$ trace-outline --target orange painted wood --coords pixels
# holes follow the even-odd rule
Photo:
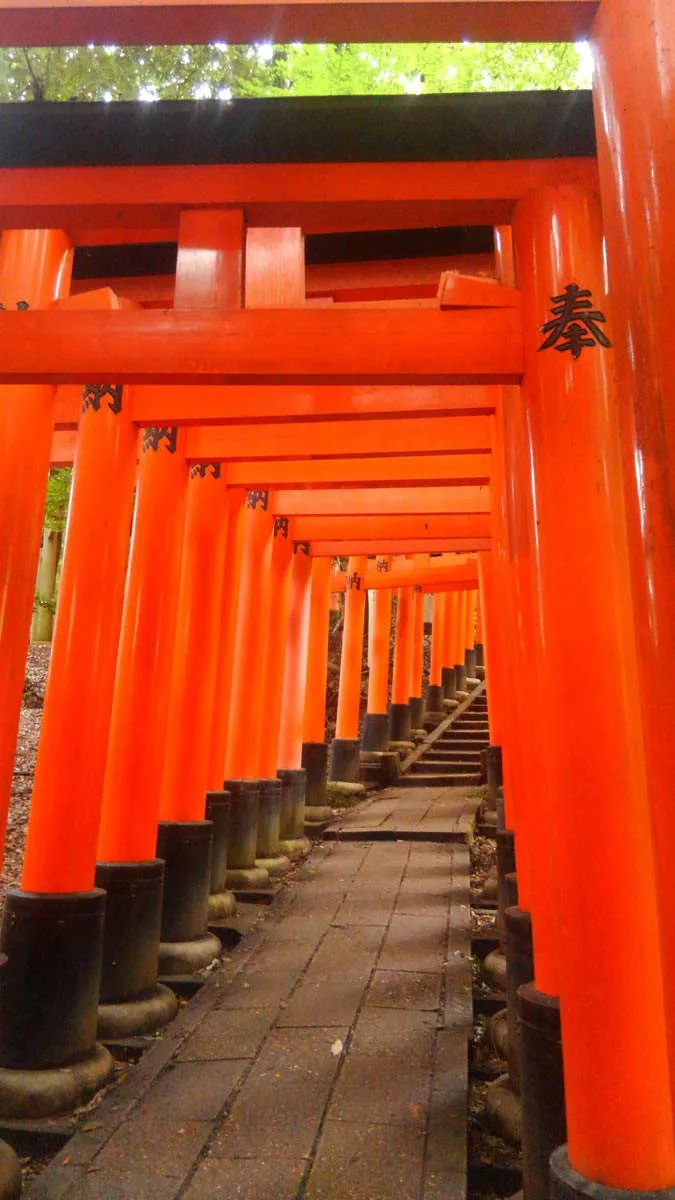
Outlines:
[[[278,741],[277,766],[284,769],[299,769],[302,764],[302,748],[304,736],[310,641],[312,576],[313,563],[305,547],[295,545],[293,554],[291,570],[288,616],[285,632],[285,656],[277,653],[284,663]]]
[[[359,726],[360,693],[366,592],[362,584],[368,561],[363,557],[353,556],[348,559],[348,572],[351,581],[345,595],[343,634],[341,652],[337,715],[335,738],[353,740],[358,738]]]
[[[413,486],[432,485],[446,487],[452,485],[486,485],[490,478],[490,454],[463,455],[463,454],[405,456],[398,455],[321,460],[311,459],[232,463],[227,466],[227,484],[250,487],[263,486],[286,487],[311,484],[317,487],[353,486],[358,488],[397,483]]]
[[[393,594],[392,588],[381,588],[374,592],[370,602],[368,633],[368,680],[367,713],[372,714],[386,714],[389,688],[389,668],[391,644],[391,625]],[[375,572],[385,579],[389,575],[391,564],[391,556],[378,556]],[[366,580],[371,572],[367,571]]]
[[[337,301],[397,298],[420,295],[430,297],[436,297],[441,273],[445,270],[457,270],[489,277],[495,273],[494,256],[490,254],[456,255],[445,258],[426,258],[334,264],[308,264],[305,271],[305,285],[307,298],[331,298]],[[106,286],[144,306],[166,308],[172,305],[174,290],[174,277],[170,275],[101,278],[97,280],[73,280],[70,294],[75,294],[92,288]]]
[[[0,334],[5,348],[0,366],[0,383],[95,382],[114,378],[123,383],[186,381],[208,383],[227,375],[232,382],[263,383],[323,382],[460,383],[517,382],[522,372],[521,326],[517,310],[345,310],[308,307],[304,309],[182,312],[177,310],[135,310],[115,312],[0,312]]]
[[[36,386],[29,388],[0,388],[0,635],[0,714],[0,860],[2,855],[20,715],[43,516],[50,453],[49,448],[54,410],[54,390],[50,387]],[[0,301],[10,307],[23,300],[33,305],[48,305],[53,298],[68,291],[72,253],[67,237],[59,230],[5,233],[0,240]]]
[[[423,694],[424,654],[424,589],[420,586],[415,586],[413,594],[413,619],[411,673],[410,688],[409,693],[410,697],[420,698]],[[419,555],[419,559],[428,559],[428,555]]]
[[[489,487],[471,486],[403,488],[374,487],[363,489],[335,489],[278,490],[274,493],[273,510],[275,514],[292,517],[301,516],[321,516],[342,514],[346,517],[385,514],[400,515],[482,513],[490,514],[490,498]]]
[[[221,207],[225,196],[228,204],[245,209],[248,226],[300,226],[306,233],[479,224],[501,224],[509,222],[515,201],[535,188],[569,181],[597,187],[597,165],[592,157],[461,163],[383,163],[248,164],[118,167],[13,168],[0,170],[0,228],[49,226],[63,228],[75,243],[87,245],[177,240],[181,212],[194,207]]]
[[[356,0],[351,4],[327,0],[277,0],[274,6],[242,0],[180,0],[116,0],[114,6],[99,0],[0,0],[1,45],[70,45],[94,42],[127,44],[231,42],[235,44],[266,40],[279,42],[300,40],[334,42],[366,41],[459,41],[465,38],[484,41],[542,41],[575,40],[587,36],[596,6],[595,0],[484,0],[479,4],[466,0]]]
[[[374,556],[379,553],[391,555],[426,552],[442,552],[491,551],[491,538],[450,538],[437,536],[433,540],[418,538],[399,538],[383,537],[370,541],[359,538],[343,541],[337,539],[332,541],[316,540],[310,544],[310,553],[313,557],[332,556],[347,556],[352,553],[363,555]]]
[[[22,880],[22,889],[34,893],[84,892],[93,887],[99,824],[132,513],[138,431],[125,411],[123,394],[119,402],[89,406],[80,423],[59,596],[59,612],[55,627],[32,796]]]
[[[465,275],[456,271],[446,271],[441,276],[437,295],[439,306],[443,309],[470,307],[485,308],[520,308],[520,293],[514,288],[507,287],[494,280],[488,280],[482,277]]]
[[[300,307],[305,301],[304,239],[301,228],[249,228],[246,237],[247,256],[245,301],[247,308]]]
[[[218,641],[212,727],[208,777],[208,790],[220,790],[223,786],[229,717],[237,607],[239,591],[241,556],[238,535],[241,508],[246,494],[243,489],[227,488],[227,528],[223,586],[221,605],[221,620]]]
[[[291,532],[294,539],[311,541],[363,540],[379,542],[387,538],[422,538],[429,541],[450,537],[489,537],[491,528],[490,516],[483,514],[460,514],[440,515],[433,514],[424,516],[402,516],[398,515],[345,517],[341,516],[297,517],[291,520]]]
[[[328,658],[330,582],[332,565],[329,557],[313,558],[311,581],[309,639],[308,650],[306,688],[303,729],[303,742],[323,742],[325,737],[325,724]]]
[[[435,686],[440,686],[442,682],[442,669],[444,665],[445,627],[447,616],[448,594],[443,592],[434,593],[433,606],[431,655],[429,683]]]
[[[532,446],[527,468],[536,488],[536,534],[540,555],[541,608],[534,615],[543,622],[545,656],[539,692],[550,758],[545,802],[539,794],[522,815],[530,825],[531,891],[537,977],[541,968],[537,937],[548,959],[556,955],[565,1040],[565,1091],[569,1153],[572,1165],[584,1175],[630,1192],[668,1187],[675,1177],[675,1167],[659,909],[664,900],[656,889],[649,796],[649,763],[644,760],[624,510],[622,500],[623,468],[617,418],[620,396],[612,347],[596,345],[570,366],[568,353],[543,352],[538,313],[550,311],[551,299],[575,281],[589,290],[595,307],[608,315],[609,340],[613,342],[612,301],[606,290],[606,256],[601,206],[597,194],[571,188],[534,195],[521,202],[513,227],[516,273],[528,317],[526,344],[527,369],[521,395]],[[607,899],[600,917],[591,901],[594,888],[579,849],[581,828]],[[593,644],[597,687],[579,692],[585,644]],[[576,584],[573,620],[562,596],[573,558]],[[605,837],[609,812],[621,836]],[[561,505],[562,488],[573,475],[574,487]],[[606,1083],[609,1070],[621,1084],[615,1089]],[[630,294],[617,294],[616,305],[632,302]],[[543,851],[554,843],[553,868]],[[586,1066],[591,1046],[595,1068],[589,1073]],[[565,904],[555,904],[563,887]],[[641,72],[633,70],[637,92]],[[612,1002],[607,1002],[610,975]]]
[[[130,862],[154,859],[156,850],[158,809],[164,759],[182,551],[188,471],[180,446],[186,434],[176,431],[176,446],[164,437],[155,444],[142,440],[136,483],[136,499],[112,704],[97,855],[99,862]]]
[[[218,309],[240,308],[242,304],[244,224],[242,210],[231,209],[206,212],[199,210],[183,213],[180,219],[178,241],[178,251],[173,305],[178,309],[209,308]],[[205,293],[208,297],[208,303],[204,303]]]
[[[391,704],[408,704],[411,693],[410,688],[413,654],[413,624],[414,592],[413,587],[400,587],[397,592],[397,602],[391,692]]]
[[[164,386],[149,385],[134,389],[134,417],[141,426],[169,423],[201,426],[225,424],[232,421],[262,421],[281,418],[292,421],[314,418],[362,419],[369,416],[426,416],[444,414],[488,414],[494,412],[499,399],[500,389],[494,386],[431,386],[389,387],[350,385],[328,385],[316,387],[280,386],[273,387],[220,385],[176,387],[170,385]],[[76,427],[81,407],[78,385],[65,385],[57,388],[55,422],[59,427]]]
[[[397,588],[403,586],[422,586],[431,588],[456,585],[460,590],[475,588],[478,577],[476,556],[461,556],[461,561],[455,565],[443,562],[442,565],[435,566],[439,559],[429,559],[429,551],[415,554],[412,560],[404,561],[398,559],[388,572],[378,571],[376,563],[369,563],[364,578],[365,590],[378,590],[384,588]],[[339,592],[345,589],[348,572],[340,571],[331,578],[330,592]]]

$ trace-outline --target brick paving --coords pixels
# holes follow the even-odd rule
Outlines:
[[[25,1192],[27,1200],[348,1200],[460,1200],[465,1195],[467,1058],[472,1022],[468,845],[435,840],[335,841],[318,848],[261,923],[242,942],[139,1064],[108,1095],[94,1116]],[[438,800],[467,822],[478,801],[449,788]],[[414,789],[396,789],[410,821]],[[370,806],[373,826],[390,800],[382,795]],[[418,791],[419,810],[428,812],[429,789]]]
[[[375,798],[358,804],[331,824],[324,835],[327,840],[363,840],[366,835],[374,840],[395,841],[399,839],[428,842],[465,842],[473,823],[476,809],[475,787],[443,787],[438,781],[435,787],[397,786],[379,792]],[[408,784],[415,785],[414,777],[409,777]]]

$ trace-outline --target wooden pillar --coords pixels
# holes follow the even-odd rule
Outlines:
[[[0,736],[0,861],[3,848],[22,696],[52,439],[54,388],[37,385],[0,388],[0,607],[0,710],[2,717]],[[0,301],[7,310],[25,305],[42,308],[69,290],[72,252],[66,234],[52,230],[5,231],[0,239]]]
[[[331,749],[331,779],[343,782],[358,782],[360,777],[360,757],[359,724],[362,659],[366,592],[363,587],[367,563],[367,556],[351,556],[348,561],[344,606],[344,620],[338,698],[336,733]]]
[[[320,820],[326,815],[327,749],[325,737],[329,634],[331,559],[317,557],[312,560],[312,572],[310,598],[310,616],[306,692],[303,729],[302,766],[305,771],[305,790],[306,812],[309,820]]]
[[[594,93],[599,172],[610,291],[609,333],[618,377],[617,416],[621,432],[627,503],[627,535],[637,638],[639,694],[632,699],[642,716],[659,891],[671,1082],[675,1094],[675,916],[669,896],[671,885],[671,848],[675,840],[672,788],[675,775],[675,747],[671,733],[675,719],[675,541],[673,536],[675,437],[675,347],[671,327],[671,283],[675,267],[675,181],[672,140],[675,75],[675,10],[668,0],[614,0],[597,11],[591,41],[594,60]]]
[[[274,519],[272,538],[267,542],[263,575],[269,577],[271,602],[267,615],[263,653],[262,702],[259,722],[258,773],[260,778],[274,778],[279,767],[286,765],[281,761],[280,734],[285,703],[284,692],[284,677],[286,657],[288,653],[289,622],[297,620],[289,611],[292,597],[291,569],[293,558],[293,545],[289,535],[289,521],[281,516]],[[304,714],[305,689],[303,681],[302,698]]]
[[[562,185],[527,195],[516,207],[513,226],[517,281],[523,296],[525,367],[522,396],[534,448],[531,468],[538,482],[537,526],[541,557],[541,590],[546,649],[542,703],[550,730],[551,821],[546,838],[555,855],[559,971],[570,1165],[589,1180],[630,1191],[673,1186],[675,1171],[658,919],[649,809],[639,717],[632,608],[629,590],[621,460],[616,424],[611,322],[607,322],[599,199],[579,186]],[[579,679],[587,669],[589,644],[593,649],[595,687],[579,689]],[[571,562],[575,573],[575,621],[570,620],[567,587]],[[605,901],[600,912],[596,903],[599,880]],[[533,890],[535,938],[538,898]],[[539,839],[534,844],[537,856],[545,847]]]
[[[244,489],[227,487],[227,528],[224,573],[221,603],[221,617],[216,670],[216,680],[213,710],[213,721],[208,776],[208,789],[215,792],[223,788],[230,704],[231,680],[240,574],[240,548],[238,538],[241,509],[247,494]]]
[[[445,638],[445,628],[447,620],[447,614],[448,600],[451,593],[445,592],[439,592],[433,596],[433,606],[431,659],[429,685],[427,692],[427,709],[431,712],[439,713],[443,711],[442,704],[444,693],[442,678],[444,664]]]
[[[391,641],[392,591],[389,587],[372,590],[369,629],[369,666],[367,708],[362,735],[362,747],[365,752],[382,752],[387,749],[389,738],[389,725],[388,702]],[[377,569],[385,576],[390,568],[391,556],[378,556]]]
[[[286,630],[286,651],[284,661],[281,719],[278,741],[278,765],[287,770],[296,770],[301,768],[308,666],[312,564],[308,546],[297,541],[293,546],[290,582],[290,592]]]
[[[408,742],[410,736],[410,706],[409,702],[413,640],[413,587],[400,587],[397,592],[397,603],[390,711],[390,743]]]
[[[233,661],[229,724],[226,757],[226,778],[258,779],[258,723],[262,699],[262,675],[260,651],[264,630],[260,600],[261,573],[267,544],[273,535],[273,518],[269,510],[269,492],[265,490],[250,490],[241,513],[241,560]]]
[[[411,729],[421,729],[423,725],[424,711],[423,690],[424,656],[424,591],[422,585],[416,585],[413,590],[412,646],[411,663],[411,679],[409,691],[409,700],[411,715]]]

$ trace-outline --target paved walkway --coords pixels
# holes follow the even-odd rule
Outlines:
[[[89,1121],[26,1192],[28,1200],[381,1200],[462,1200],[465,1194],[467,1056],[472,1021],[468,847],[464,843],[368,842],[319,846],[262,922],[230,956],[157,1043],[111,1092]],[[429,790],[397,789],[402,804],[428,806]],[[447,802],[468,802],[447,792]]]
[[[376,797],[355,806],[332,824],[323,836],[330,840],[388,840],[395,841],[399,839],[428,842],[454,842],[465,843],[473,822],[477,806],[476,788],[447,787],[439,786],[433,787],[393,787],[378,793]]]

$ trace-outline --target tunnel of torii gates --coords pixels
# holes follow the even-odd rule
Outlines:
[[[0,1031],[0,1114],[42,1116],[78,1104],[109,1076],[112,1061],[95,1036],[162,1026],[174,1005],[157,972],[196,970],[217,951],[206,916],[229,911],[231,889],[258,885],[306,850],[305,825],[324,816],[326,655],[331,588],[344,588],[344,623],[333,777],[354,772],[359,756],[358,707],[366,594],[372,591],[368,715],[361,735],[368,754],[382,753],[421,718],[423,592],[434,593],[429,705],[460,692],[480,639],[489,689],[492,766],[503,761],[504,827],[516,831],[519,906],[532,920],[535,980],[519,993],[529,1023],[550,1030],[561,1013],[567,1139],[550,1160],[555,1196],[654,1193],[675,1188],[672,1086],[675,1079],[675,914],[668,875],[675,836],[675,613],[675,353],[669,289],[675,276],[675,7],[670,0],[367,0],[266,4],[0,0],[0,37],[6,45],[274,40],[590,40],[594,59],[594,93],[149,105],[0,107],[0,708],[0,795],[6,816],[49,463],[75,462],[65,555],[21,887],[9,892],[3,921],[3,1010]],[[525,1164],[539,1100],[523,1091]],[[392,692],[387,691],[392,593],[397,594]],[[330,576],[334,557],[349,557],[345,575]],[[228,861],[218,849],[229,813]],[[553,1090],[542,1065],[538,1096]],[[525,1196],[541,1195],[526,1169]]]

